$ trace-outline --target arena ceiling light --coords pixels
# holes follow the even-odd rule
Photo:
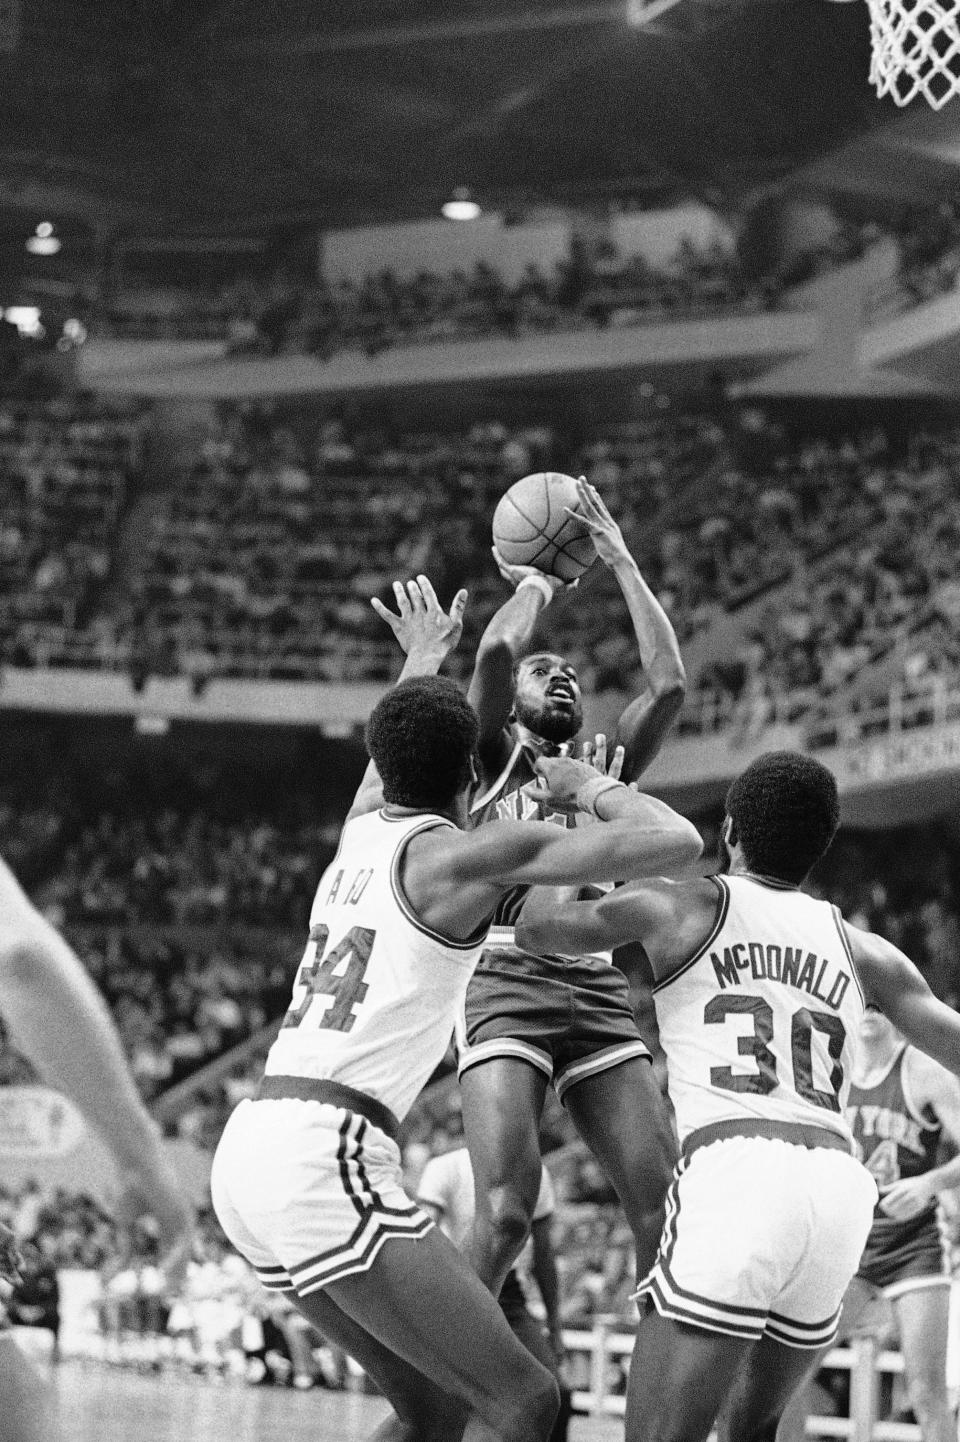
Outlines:
[[[53,226],[48,220],[37,224],[34,234],[27,238],[25,245],[27,251],[31,254],[39,256],[49,256],[57,254],[61,248],[61,240],[55,235]]]
[[[472,197],[468,187],[457,187],[453,192],[451,198],[442,205],[441,210],[442,215],[449,220],[462,222],[476,220],[481,214],[481,207]]]

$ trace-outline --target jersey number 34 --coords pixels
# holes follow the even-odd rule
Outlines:
[[[298,1028],[317,997],[333,997],[333,1005],[325,1008],[317,1023],[319,1028],[350,1032],[355,1020],[354,1008],[364,1000],[369,988],[364,978],[376,934],[371,928],[353,927],[328,954],[324,955],[329,935],[328,928],[321,924],[311,929],[310,940],[316,945],[315,959],[310,963],[302,965],[297,980],[299,985],[307,988],[302,1000],[288,1011],[282,1023],[283,1028]]]

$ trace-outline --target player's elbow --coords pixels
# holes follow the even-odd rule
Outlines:
[[[554,919],[525,915],[522,911],[515,925],[515,937],[517,946],[522,950],[538,954],[543,954],[551,950],[552,934],[556,929],[556,923]]]
[[[644,857],[645,862],[653,860],[657,863],[657,869],[669,872],[681,870],[695,862],[702,856],[703,842],[699,832],[695,826],[684,818],[677,817],[676,822],[656,847],[655,855],[651,856],[649,852]]]

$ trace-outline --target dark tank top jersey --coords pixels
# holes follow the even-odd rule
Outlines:
[[[904,1074],[904,1062],[908,1049],[905,1044],[898,1051],[885,1075],[877,1084],[867,1088],[852,1084],[846,1109],[859,1157],[874,1177],[881,1192],[896,1181],[921,1175],[934,1168],[941,1136],[941,1125],[929,1108],[918,1110],[912,1100]],[[905,1227],[913,1232],[919,1224],[937,1218],[937,1205],[935,1201],[920,1216],[905,1223],[890,1217],[878,1207],[875,1214],[872,1238],[897,1237]]]
[[[534,764],[520,743],[513,743],[508,760],[493,781],[484,781],[477,789],[470,806],[470,821],[472,827],[504,820],[542,820],[567,828],[577,825],[577,815],[550,811],[534,798],[522,792],[522,787],[538,779]],[[511,889],[499,904],[493,919],[491,943],[496,944],[496,928],[513,928],[530,887],[518,886]],[[583,887],[580,896],[600,895],[599,888]]]

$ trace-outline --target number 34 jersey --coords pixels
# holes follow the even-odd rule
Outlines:
[[[838,909],[790,887],[744,875],[711,877],[719,892],[717,916],[708,938],[690,960],[653,988],[661,1042],[668,1060],[669,1088],[681,1141],[693,1131],[721,1121],[757,1118],[770,1122],[815,1124],[835,1130],[853,1143],[844,1110],[849,1090],[853,1047],[865,1005]]]
[[[410,839],[428,829],[453,826],[447,819],[422,813],[394,817],[381,811],[360,816],[345,824],[337,855],[322,877],[311,910],[309,940],[294,982],[292,1003],[267,1058],[265,1073],[333,1080],[379,1100],[401,1119],[442,1059],[487,931],[466,943],[453,941],[426,928],[415,916],[401,888],[402,859]]]

